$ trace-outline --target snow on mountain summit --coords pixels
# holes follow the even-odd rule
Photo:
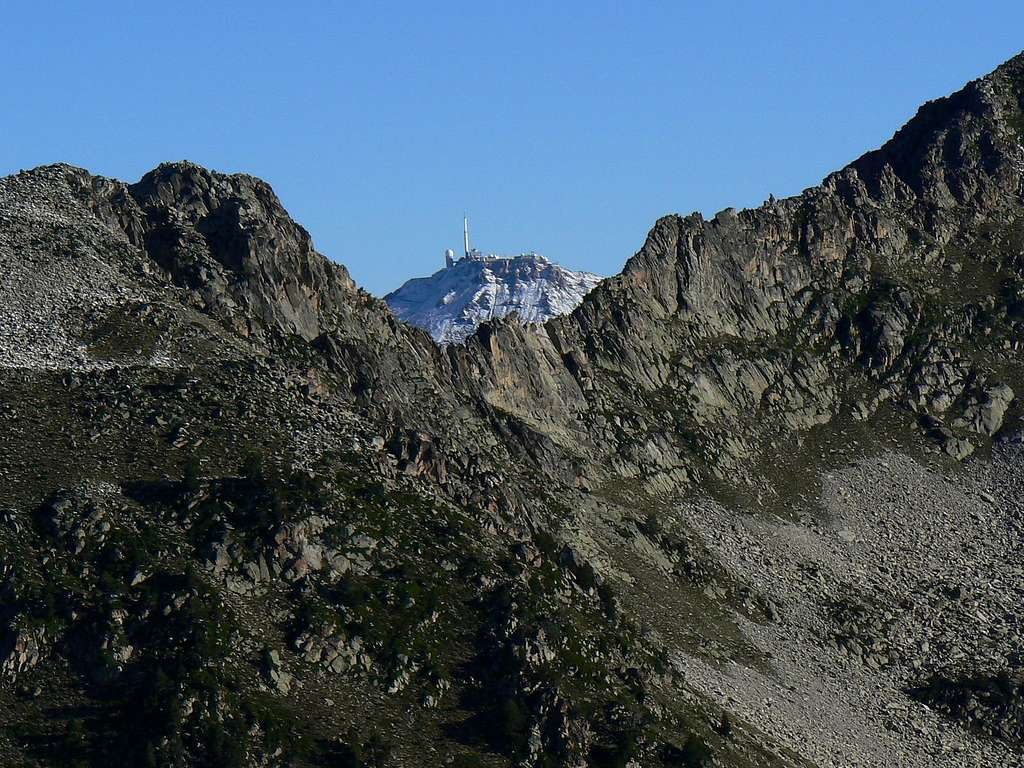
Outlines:
[[[473,250],[455,262],[448,251],[447,266],[428,277],[411,279],[384,299],[398,318],[427,330],[438,343],[462,343],[481,323],[516,312],[527,323],[541,323],[552,317],[571,312],[602,278],[596,274],[566,269],[533,252],[513,257],[486,255]]]

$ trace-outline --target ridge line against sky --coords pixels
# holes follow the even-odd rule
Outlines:
[[[796,194],[889,138],[925,101],[946,95],[1024,49],[1024,3],[994,2],[970,10],[954,2],[863,3],[854,8],[736,2],[727,9],[659,3],[568,2],[544,9],[491,3],[317,3],[223,2],[150,8],[114,1],[102,15],[86,2],[55,2],[44,8],[20,0],[4,3],[6,33],[0,51],[0,97],[8,107],[0,150],[0,174],[61,161],[132,182],[163,161],[188,159],[219,171],[251,173],[269,181],[295,219],[310,231],[319,250],[347,266],[359,284],[380,296],[412,277],[432,274],[443,262],[443,248],[459,248],[463,211],[469,211],[479,249],[512,255],[533,249],[570,268],[613,275],[639,246],[659,215],[758,206],[766,197]]]

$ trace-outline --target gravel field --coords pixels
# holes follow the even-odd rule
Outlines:
[[[743,622],[747,637],[772,659],[772,676],[730,662],[718,667],[682,654],[676,660],[690,684],[734,710],[773,737],[823,767],[1024,766],[1022,756],[961,729],[907,694],[907,689],[934,673],[1000,669],[1021,647],[1022,541],[1024,453],[1018,443],[1000,446],[990,461],[970,461],[953,478],[898,453],[861,461],[822,476],[820,502],[825,522],[810,526],[733,512],[710,502],[691,510],[688,517],[723,564],[782,608],[782,621],[765,625]],[[872,606],[860,653],[837,647],[836,639],[842,633],[833,606],[844,601]]]

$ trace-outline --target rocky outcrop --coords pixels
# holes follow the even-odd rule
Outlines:
[[[11,681],[15,681],[20,674],[32,669],[43,660],[46,646],[46,634],[44,626],[32,628],[10,629],[0,643],[0,675]]]
[[[251,176],[216,174],[189,162],[162,165],[133,185],[95,177],[77,169],[65,168],[69,186],[102,221],[122,232],[130,243],[143,250],[174,283],[192,291],[200,305],[222,318],[240,333],[262,335],[271,330],[298,335],[312,341],[329,326],[332,314],[356,299],[357,291],[344,268],[328,261],[314,251],[309,234],[290,218],[268,184]]]
[[[778,434],[827,422],[852,405],[844,393],[857,379],[905,404],[943,412],[954,405],[956,426],[988,437],[998,429],[1013,395],[1006,382],[991,381],[998,394],[990,405],[958,399],[957,385],[936,388],[933,401],[922,402],[924,378],[938,352],[978,344],[996,334],[1014,337],[1021,271],[1018,252],[1008,246],[1020,228],[1024,158],[1020,132],[1023,59],[1019,57],[953,96],[928,104],[886,146],[859,159],[800,196],[744,211],[725,210],[707,222],[698,214],[662,218],[620,275],[603,282],[571,316],[547,323],[547,338],[537,341],[510,325],[497,324],[472,338],[461,366],[482,379],[487,402],[554,436],[564,446],[579,446],[605,466],[613,455],[628,474],[680,478],[679,464],[694,465],[692,453],[716,454],[717,472],[730,471],[757,440],[753,433]],[[979,280],[1005,280],[999,294],[950,295],[940,274],[963,274],[972,269]],[[987,377],[984,367],[973,365],[962,376]],[[623,444],[640,443],[624,456]]]

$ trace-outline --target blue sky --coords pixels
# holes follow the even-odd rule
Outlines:
[[[701,2],[421,3],[363,2],[44,3],[0,0],[0,175],[59,160],[132,181],[163,160],[189,159],[218,170],[251,172],[268,180],[323,253],[346,264],[360,283],[377,295],[440,266],[443,247],[459,247],[463,210],[469,211],[477,247],[495,252],[539,251],[566,265],[612,275],[637,248],[658,215],[757,205],[769,195],[793,195],[892,135],[923,101],[949,93],[1024,48],[1024,2],[886,2]]]

